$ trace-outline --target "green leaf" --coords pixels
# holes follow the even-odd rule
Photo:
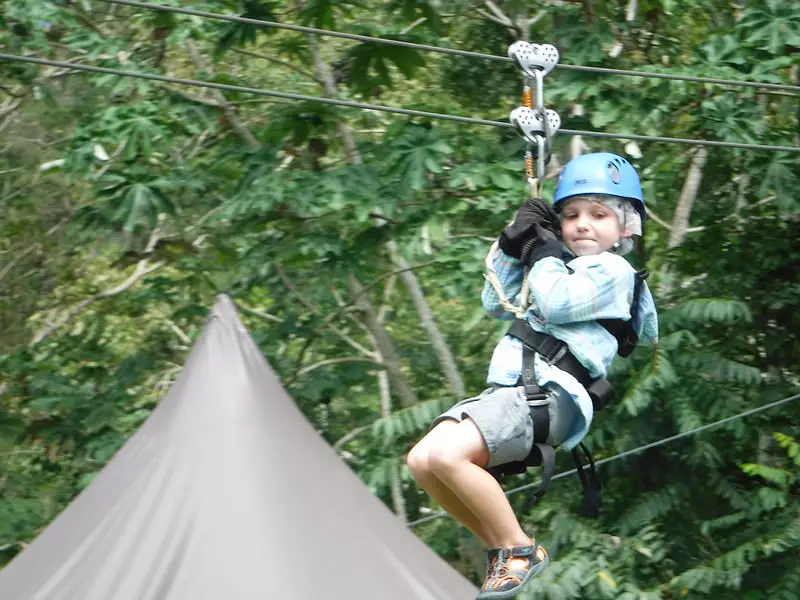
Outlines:
[[[367,98],[371,97],[382,88],[394,88],[394,83],[391,67],[395,67],[401,74],[407,78],[413,77],[417,69],[425,65],[425,59],[420,52],[412,48],[384,45],[377,45],[365,42],[352,47],[347,54],[347,61],[348,67],[347,82],[351,89]],[[390,40],[400,36],[388,36]]]
[[[517,183],[514,179],[509,173],[501,171],[494,171],[490,173],[490,178],[495,186],[499,188],[508,190],[516,187]]]
[[[710,323],[723,323],[746,322],[752,321],[752,314],[748,306],[744,302],[737,300],[717,298],[701,298],[686,301],[664,313],[663,321],[680,323],[684,325],[704,325]]]
[[[149,187],[141,184],[134,184],[128,188],[125,205],[121,206],[115,215],[116,220],[124,220],[123,230],[132,232],[138,223],[142,214],[147,212],[152,203],[152,193]]]
[[[785,487],[790,485],[794,482],[795,478],[791,473],[785,470],[760,464],[750,463],[742,464],[742,471],[749,475],[760,477],[767,481],[780,487]]]
[[[253,24],[236,22],[229,22],[224,25],[223,31],[218,41],[215,50],[215,54],[218,58],[233,46],[240,47],[255,43],[259,32],[266,34],[274,33],[277,29],[266,27],[261,27]],[[264,0],[243,0],[242,5],[242,10],[237,16],[250,19],[274,22],[278,21],[276,10],[280,7],[276,2]]]

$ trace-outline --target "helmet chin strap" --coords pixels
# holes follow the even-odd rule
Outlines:
[[[634,241],[632,237],[625,237],[619,239],[613,243],[609,251],[619,255],[625,255],[632,251],[635,245]]]

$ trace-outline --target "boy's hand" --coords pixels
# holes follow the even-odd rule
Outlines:
[[[499,239],[499,246],[504,253],[515,258],[521,258],[523,246],[528,241],[537,237],[536,226],[551,233],[555,237],[560,238],[560,222],[557,214],[551,206],[538,198],[529,198],[518,211],[513,222],[504,230]]]
[[[522,262],[528,267],[532,267],[535,262],[547,256],[553,256],[558,258],[562,258],[563,252],[563,248],[560,236],[556,236],[553,232],[544,228],[540,224],[534,225],[535,236],[530,239],[524,246],[521,258]]]

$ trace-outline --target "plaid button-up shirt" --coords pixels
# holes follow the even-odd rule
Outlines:
[[[635,270],[623,257],[607,252],[601,254],[577,257],[567,262],[555,257],[547,257],[535,262],[528,275],[530,305],[525,318],[536,331],[549,334],[567,343],[571,352],[589,371],[592,377],[605,377],[618,348],[617,340],[596,321],[602,319],[618,319],[629,320],[635,280]],[[538,385],[572,396],[584,418],[575,423],[563,445],[570,449],[578,444],[588,432],[593,416],[592,404],[585,389],[571,375],[546,363],[537,356],[535,365]],[[514,385],[520,376],[522,364],[522,347],[519,340],[505,335],[495,348],[486,381],[493,384]],[[491,258],[506,298],[517,306],[522,287],[523,267],[520,261],[508,256],[496,247]],[[652,295],[644,283],[634,327],[639,334],[641,345],[657,342],[658,332],[657,315]],[[483,306],[489,315],[497,318],[513,320],[514,315],[504,310],[494,287],[487,280],[482,295]]]

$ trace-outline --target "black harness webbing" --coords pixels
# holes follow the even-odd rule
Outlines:
[[[550,423],[548,395],[536,382],[534,363],[536,352],[548,363],[573,375],[589,394],[596,410],[601,410],[611,395],[611,385],[604,379],[594,379],[587,370],[570,351],[566,343],[550,335],[534,331],[526,319],[516,319],[507,333],[523,342],[522,372],[517,385],[524,386],[533,424],[534,438],[531,452],[524,460],[512,462],[492,468],[490,472],[497,477],[504,474],[522,474],[530,467],[542,465],[542,479],[539,488],[533,492],[532,504],[538,503],[545,494],[555,470],[555,448],[548,443]],[[582,443],[571,452],[584,493],[583,509],[586,514],[597,517],[602,504],[602,484],[597,474],[591,452]],[[628,357],[639,340],[633,328],[643,282],[648,276],[646,269],[636,273],[630,320],[608,319],[598,321],[618,340],[618,354]],[[586,465],[582,460],[581,451],[586,460]]]
[[[530,453],[524,460],[507,463],[489,470],[496,477],[508,474],[523,474],[529,467],[542,466],[542,478],[539,487],[532,494],[532,505],[537,504],[546,493],[555,470],[556,463],[555,450],[552,444],[548,443],[550,424],[548,394],[536,383],[534,363],[537,351],[549,363],[571,373],[584,387],[589,387],[593,381],[587,369],[570,353],[566,344],[550,335],[540,333],[533,330],[527,322],[521,319],[515,321],[507,333],[523,341],[523,358],[522,371],[518,385],[524,386],[533,424],[534,438]],[[584,492],[584,506],[595,516],[599,511],[602,486],[597,476],[591,456],[585,445],[580,445],[588,459],[589,473],[584,472],[578,449],[574,449],[572,453]]]
[[[518,339],[523,342],[523,363],[522,380],[530,379],[533,386],[539,389],[535,381],[533,361],[525,361],[525,351],[529,350],[531,360],[537,351],[548,364],[556,366],[572,375],[585,387],[589,387],[594,380],[587,369],[570,351],[566,343],[550,335],[535,331],[525,319],[516,319],[508,330],[507,334]]]

